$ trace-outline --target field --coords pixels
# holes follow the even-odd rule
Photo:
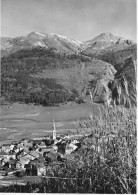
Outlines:
[[[0,126],[0,145],[13,141],[11,140],[16,140],[24,138],[31,138],[40,137],[48,134],[52,135],[52,132],[53,118],[56,123],[57,133],[60,134],[76,134],[76,129],[78,121],[83,121],[87,120],[89,116],[93,113],[98,116],[99,105],[93,104],[87,102],[83,104],[69,103],[71,104],[61,105],[57,107],[50,107],[34,106],[33,104],[27,105],[23,104],[15,103],[10,106],[5,106],[1,107]]]
[[[34,177],[30,176],[25,176],[21,178],[13,176],[0,176],[1,177],[0,180],[0,188],[4,186],[7,186],[15,184],[22,185],[26,185],[27,183],[28,182],[33,183],[37,182],[41,182],[41,178],[37,176],[32,176]]]

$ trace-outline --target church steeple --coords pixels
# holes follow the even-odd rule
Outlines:
[[[56,138],[56,127],[54,119],[53,120],[53,140],[57,139]]]

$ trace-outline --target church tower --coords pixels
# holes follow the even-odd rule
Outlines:
[[[53,120],[53,140],[57,139],[56,138],[56,127],[54,119]]]

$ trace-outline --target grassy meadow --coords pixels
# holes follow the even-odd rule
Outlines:
[[[0,126],[1,127],[0,132],[0,145],[3,144],[4,139],[4,143],[9,142],[13,140],[16,140],[29,137],[32,138],[44,136],[48,134],[52,134],[53,119],[54,119],[56,123],[57,133],[60,134],[75,134],[77,133],[76,128],[76,124],[78,120],[80,121],[87,120],[89,116],[93,109],[94,114],[97,115],[99,106],[98,105],[89,103],[81,104],[72,103],[68,105],[63,105],[55,107],[50,107],[36,106],[32,104],[27,104],[29,105],[23,104],[15,103],[10,106],[5,106],[1,107]]]

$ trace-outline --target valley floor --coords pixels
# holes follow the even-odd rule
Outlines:
[[[0,145],[11,142],[11,141],[29,137],[32,138],[44,136],[48,134],[52,134],[52,132],[53,118],[56,123],[57,134],[76,134],[76,130],[78,122],[83,120],[87,120],[88,118],[91,114],[98,115],[99,109],[102,105],[93,104],[89,102],[85,102],[87,103],[80,104],[72,103],[64,105],[61,105],[57,107],[50,107],[34,106],[33,104],[27,105],[23,104],[15,103],[10,106],[2,106],[0,109]]]

